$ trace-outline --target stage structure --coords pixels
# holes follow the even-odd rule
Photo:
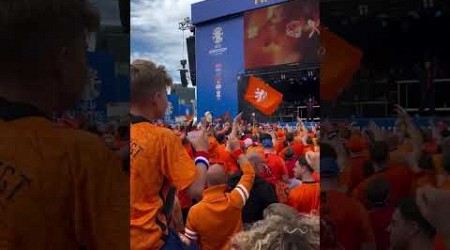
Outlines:
[[[230,116],[235,116],[239,110],[243,110],[250,114],[255,112],[258,120],[263,122],[272,121],[290,122],[295,120],[297,115],[306,117],[306,101],[311,98],[319,101],[319,60],[318,56],[319,44],[319,5],[317,0],[230,0],[226,1],[218,0],[208,0],[191,5],[192,23],[195,27],[195,68],[195,75],[197,86],[197,98],[198,112],[200,116],[209,110],[217,117],[229,112]],[[250,75],[260,78],[283,94],[283,101],[276,113],[269,118],[258,112],[247,102],[242,97],[247,85],[247,80]],[[317,121],[320,114],[316,104],[314,112]]]

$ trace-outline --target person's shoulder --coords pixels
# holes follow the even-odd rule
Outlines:
[[[101,137],[100,136],[93,133],[82,130],[59,127],[55,127],[54,130],[54,134],[62,141],[63,141],[68,144],[84,145],[88,147],[98,146],[101,145],[99,144],[104,145],[104,144]]]
[[[138,123],[136,124],[132,124],[131,127],[131,133],[137,136],[141,135],[148,136],[157,137],[158,139],[157,140],[163,139],[166,140],[176,140],[180,138],[175,134],[175,132],[174,131],[167,128],[163,127],[156,126],[149,123]]]
[[[201,211],[205,208],[204,203],[201,199],[200,201],[193,205],[189,210],[189,214],[188,217],[189,215],[192,219],[192,216],[195,216],[200,213],[201,214],[203,215],[204,213]]]
[[[277,161],[283,161],[284,163],[284,159],[280,156],[276,154],[270,154],[269,157]]]

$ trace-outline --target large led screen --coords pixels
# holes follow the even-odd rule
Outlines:
[[[319,9],[319,5],[317,0],[295,0],[284,3],[260,9],[245,13],[244,18],[244,30],[245,34],[244,39],[245,69],[252,69],[296,63],[314,64],[318,63],[319,33],[320,16]]]

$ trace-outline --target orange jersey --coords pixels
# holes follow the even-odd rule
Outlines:
[[[230,240],[233,235],[243,230],[242,219],[242,209],[249,197],[249,193],[253,185],[255,173],[252,165],[248,162],[241,165],[243,174],[237,186],[230,193],[226,193],[227,185],[221,185],[210,187],[204,191],[202,200],[191,208],[188,215],[185,232],[186,237],[190,239],[198,242],[202,250],[226,250],[230,249]]]
[[[304,157],[305,154],[304,149],[305,148],[303,144],[298,142],[294,141],[291,146],[294,150],[295,151],[295,155],[297,158]]]
[[[288,148],[292,148],[294,151],[294,158],[297,159],[300,157],[304,157],[304,146],[301,144],[297,142],[294,142],[289,145],[289,146],[282,149],[278,154],[280,157],[284,158],[285,156],[285,154],[288,149]]]
[[[347,187],[349,191],[353,190],[356,186],[364,180],[364,165],[369,159],[368,157],[364,156],[357,156],[359,157],[354,157],[350,159],[351,166],[349,170],[348,180],[345,184]]]
[[[296,209],[301,213],[311,214],[316,214],[319,210],[319,204],[320,184],[316,182],[310,183],[303,182],[302,184],[297,186],[289,192],[288,200],[287,204]]]
[[[288,176],[288,172],[284,161],[280,156],[270,153],[269,153],[265,155],[265,159],[267,164],[270,169],[270,173],[267,174],[272,177],[273,177],[278,181],[282,181],[282,177],[284,176]]]
[[[166,208],[165,204],[172,201],[168,197],[173,186],[178,190],[185,190],[195,180],[196,174],[195,164],[183,146],[180,139],[170,130],[152,125],[149,121],[142,120],[132,124],[130,133],[131,137],[130,156],[131,166],[130,187],[131,185],[130,200],[130,227],[131,249],[158,249],[163,245],[162,236],[168,233],[167,226],[167,215],[162,212]]]
[[[128,201],[129,189],[129,179],[123,168],[121,159],[117,154],[107,148],[100,137],[86,132],[65,128],[40,115],[27,115],[4,118],[0,108],[0,181],[1,185],[0,200],[0,249],[79,249],[83,247],[87,249],[125,249],[129,248],[128,232],[129,205]],[[14,112],[13,108],[7,111]]]
[[[279,154],[280,154],[281,150],[282,152],[284,148],[285,148],[284,143],[284,141],[279,141],[275,144],[274,148],[276,153]]]
[[[369,183],[373,180],[380,177],[384,178],[391,184],[391,189],[390,204],[396,204],[400,198],[405,197],[412,195],[414,178],[415,177],[411,170],[407,166],[399,165],[394,165],[389,167],[385,170],[381,172],[374,174],[359,184],[352,192],[352,196],[359,200],[361,203],[366,205],[366,189]]]
[[[331,222],[334,227],[335,236],[337,240],[343,247],[343,249],[350,250],[357,250],[361,249],[361,243],[374,243],[374,237],[373,230],[370,223],[370,218],[365,208],[356,200],[342,193],[335,191],[326,191],[327,196],[326,209],[327,213],[326,216],[320,215],[327,218]],[[321,202],[321,207],[324,206]]]

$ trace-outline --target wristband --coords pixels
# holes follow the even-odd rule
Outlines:
[[[239,156],[243,155],[243,151],[242,149],[238,149],[234,151],[231,153],[231,154],[233,158],[237,160],[239,157]]]
[[[209,154],[205,152],[196,152],[195,157],[196,155],[195,160],[195,165],[200,164],[198,163],[204,164],[207,168],[208,170],[209,166],[209,164],[208,157],[209,159]]]

